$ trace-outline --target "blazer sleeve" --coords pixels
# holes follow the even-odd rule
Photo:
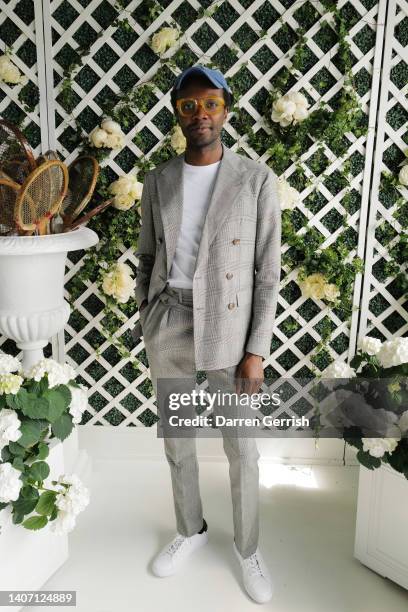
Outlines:
[[[252,309],[252,322],[245,350],[261,356],[265,359],[269,356],[275,318],[280,283],[281,261],[281,209],[278,192],[278,176],[270,169],[260,191],[257,209],[257,223],[255,253],[255,273]]]
[[[141,200],[141,227],[138,240],[138,246],[135,254],[138,258],[138,266],[136,272],[136,278],[135,299],[139,308],[143,300],[147,299],[151,275],[155,259],[156,247],[156,241],[151,202],[151,183],[152,177],[150,172],[145,175]]]

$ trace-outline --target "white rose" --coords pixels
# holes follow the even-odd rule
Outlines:
[[[0,353],[0,374],[6,374],[18,371],[20,372],[22,368],[20,361],[16,358],[4,353]]]
[[[356,376],[354,369],[344,362],[338,361],[334,361],[325,368],[321,375],[324,378],[351,378]]]
[[[307,118],[308,114],[307,108],[310,106],[305,96],[299,92],[289,92],[281,97],[273,103],[272,120],[279,123],[283,127],[300,122]]]
[[[0,411],[0,452],[11,441],[15,442],[21,437],[22,433],[20,429],[21,422],[18,417],[17,413],[11,409],[5,408]]]
[[[387,368],[400,365],[408,362],[408,337],[400,337],[386,341],[383,343],[377,355],[377,357],[382,367]]]
[[[98,127],[95,127],[91,132],[89,135],[89,140],[92,145],[97,148],[105,147],[106,145],[106,140],[108,135],[106,131]]]
[[[278,191],[280,203],[281,210],[288,209],[294,209],[295,205],[299,203],[300,195],[298,191],[289,184],[283,177],[278,177]]]
[[[25,80],[22,76],[18,68],[11,62],[10,58],[6,55],[2,55],[0,58],[0,80],[12,84],[17,84]]]
[[[396,448],[398,446],[399,440],[395,438],[362,438],[363,446],[363,451],[368,451],[370,455],[374,457],[381,458],[387,452],[392,453]]]
[[[379,339],[368,336],[359,339],[358,346],[362,352],[367,353],[370,355],[377,355],[381,347],[381,342]]]
[[[325,295],[326,278],[320,273],[315,273],[308,276],[303,280],[296,280],[302,292],[303,297],[318,299],[323,299]]]
[[[83,412],[87,409],[88,405],[88,389],[84,385],[80,385],[79,388],[70,385],[69,387],[72,397],[69,409],[70,414],[73,416],[72,422],[76,424],[81,423]]]
[[[408,164],[404,164],[399,172],[399,182],[401,185],[408,186]]]
[[[131,277],[132,272],[131,268],[126,264],[120,262],[113,265],[109,271],[104,276],[102,286],[103,291],[108,295],[113,296],[119,303],[126,303],[133,293],[136,286],[136,281]]]
[[[330,283],[326,283],[324,286],[324,298],[328,300],[329,301],[335,301],[336,299],[340,294],[340,292],[338,288],[335,284]]]
[[[109,119],[106,119],[102,121],[101,125],[101,129],[102,129],[110,134],[123,134],[121,127],[119,123]]]
[[[0,502],[5,503],[18,500],[20,490],[23,485],[22,481],[20,477],[21,472],[13,467],[11,463],[2,463],[0,466]]]
[[[176,29],[169,27],[164,27],[158,32],[153,35],[151,43],[151,47],[155,53],[160,54],[164,52],[168,48],[172,47],[176,42],[178,38],[178,32]]]
[[[124,145],[124,134],[112,133],[107,133],[106,139],[105,142],[105,146],[112,149],[121,149]]]
[[[170,144],[177,154],[180,154],[185,151],[186,147],[186,139],[179,125],[177,125],[174,129],[171,137]]]
[[[21,376],[12,374],[0,374],[0,395],[7,394],[11,394],[15,395],[19,391],[24,379]]]
[[[134,175],[129,175],[121,177],[110,185],[109,190],[111,194],[115,195],[113,206],[117,209],[122,210],[127,210],[134,205],[135,201],[141,199],[143,188],[143,184],[138,181]]]

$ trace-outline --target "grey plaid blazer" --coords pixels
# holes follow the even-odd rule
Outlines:
[[[248,350],[265,358],[269,355],[280,281],[281,253],[281,209],[278,195],[276,174],[265,164],[241,156],[222,144],[223,154],[205,221],[197,257],[193,281],[195,362],[197,370],[220,369],[237,364]],[[166,284],[175,252],[182,216],[184,152],[146,173],[141,203],[142,223],[136,255],[138,259],[135,296],[138,306],[147,298],[149,304],[160,294]],[[135,341],[144,333],[139,320],[132,332]]]

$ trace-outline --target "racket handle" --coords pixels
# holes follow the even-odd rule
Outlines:
[[[48,229],[47,227],[50,219],[46,218],[42,220],[41,220],[37,227],[39,236],[40,235],[47,235],[48,233]]]

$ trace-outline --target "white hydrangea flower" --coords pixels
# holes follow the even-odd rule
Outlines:
[[[20,372],[22,368],[21,362],[16,358],[4,353],[0,353],[0,374],[8,374],[16,371]]]
[[[395,450],[399,443],[399,439],[395,438],[362,438],[363,446],[363,451],[368,451],[370,455],[374,457],[381,458],[387,452],[391,453]]]
[[[76,376],[76,373],[73,367],[67,363],[61,364],[50,358],[43,358],[28,371],[26,375],[27,378],[33,379],[38,383],[47,373],[48,379],[48,384],[49,388],[62,384],[68,384],[70,380],[74,380]]]
[[[108,189],[110,193],[115,196],[113,204],[113,207],[119,210],[128,210],[134,205],[136,200],[140,200],[142,196],[143,184],[137,180],[136,176],[130,174],[128,175],[119,177],[116,181],[112,182]]]
[[[17,412],[11,409],[3,408],[0,412],[0,452],[11,441],[15,442],[21,437],[22,433],[20,429],[21,422],[18,417]]]
[[[368,336],[359,339],[358,344],[358,348],[360,348],[362,352],[367,353],[370,355],[377,355],[380,349],[382,344],[380,340],[376,338]]]
[[[164,52],[175,44],[177,40],[179,35],[177,29],[169,27],[163,27],[160,31],[154,34],[151,41],[151,47],[154,52],[160,54]]]
[[[288,181],[282,177],[278,177],[278,190],[280,205],[281,210],[290,209],[294,209],[296,205],[300,200],[300,195],[298,191],[290,185]]]
[[[11,463],[5,462],[7,463],[0,463],[0,502],[7,503],[17,500],[20,494],[20,490],[23,485],[22,481],[20,477],[21,472],[13,467]]]
[[[384,342],[377,354],[377,357],[380,363],[384,368],[388,368],[408,363],[408,337],[399,337]]]
[[[57,534],[61,534],[69,532],[75,527],[77,515],[84,510],[89,503],[90,499],[89,489],[84,486],[82,482],[76,474],[64,475],[59,476],[57,483],[61,485],[66,484],[71,485],[67,488],[62,486],[60,491],[56,497],[56,505],[58,509],[58,514],[56,519],[50,523],[50,527],[53,532]]]
[[[308,111],[309,103],[306,97],[301,93],[296,91],[294,92],[290,92],[282,96],[273,103],[272,120],[279,123],[282,127],[286,127],[292,124],[294,125],[302,121],[308,117]]]
[[[88,405],[88,389],[84,385],[80,385],[79,388],[71,386],[69,386],[72,398],[69,408],[69,412],[73,417],[73,423],[77,424],[81,422],[83,413],[86,409]]]
[[[22,384],[24,380],[21,376],[13,374],[0,374],[0,395],[7,394],[17,394],[20,389]]]
[[[134,291],[136,286],[136,281],[131,277],[132,269],[126,263],[118,262],[111,267],[107,273],[103,276],[102,288],[105,293],[115,298],[119,303],[126,303],[130,298]]]
[[[16,65],[14,65],[8,55],[0,55],[0,80],[10,84],[16,84],[23,83],[27,82],[27,77],[23,76]]]
[[[180,154],[185,151],[187,142],[185,137],[179,124],[174,127],[171,138],[170,143],[174,151],[178,154]]]
[[[401,185],[408,186],[408,164],[404,164],[399,172],[399,182]]]
[[[321,375],[324,378],[351,378],[356,376],[354,369],[344,362],[338,361],[334,361],[325,368]]]

